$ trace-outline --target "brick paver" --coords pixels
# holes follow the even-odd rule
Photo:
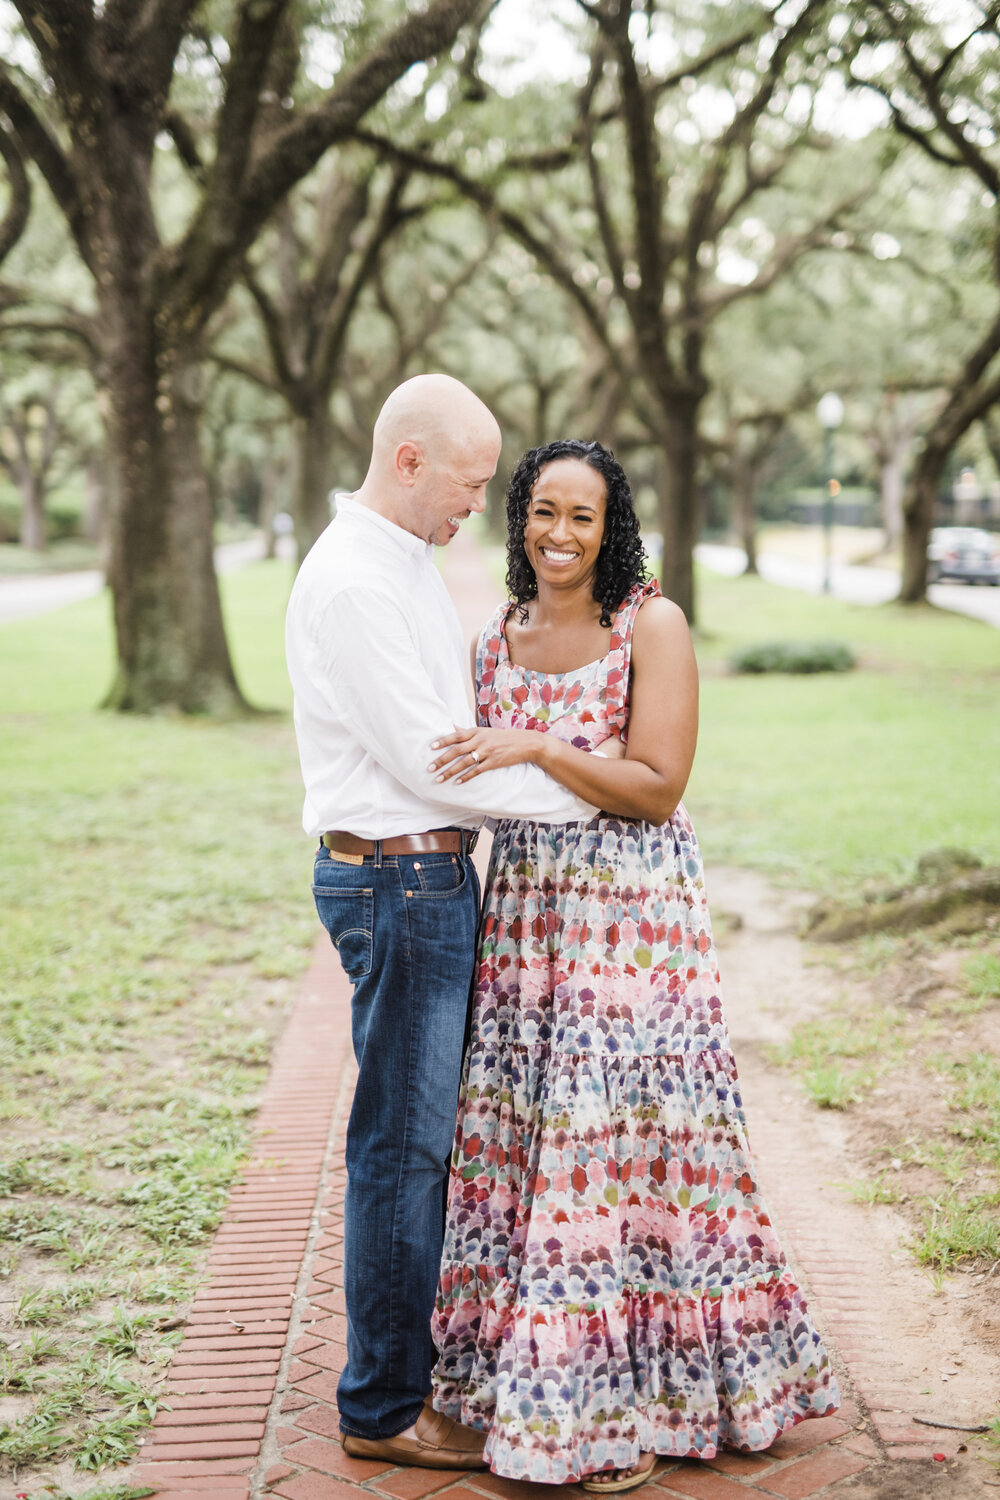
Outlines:
[[[360,1500],[361,1489],[385,1500],[540,1500],[539,1487],[501,1479],[487,1472],[441,1473],[349,1458],[340,1445],[335,1401],[337,1377],[346,1359],[342,1264],[343,1142],[353,1080],[349,986],[325,936],[321,940],[276,1053],[244,1179],[233,1193],[208,1261],[208,1278],[195,1300],[163,1394],[173,1407],[158,1414],[134,1478],[158,1487],[159,1500],[214,1494],[229,1500]],[[754,1138],[759,1167],[788,1246],[809,1290],[813,1309],[838,1360],[845,1397],[853,1385],[872,1405],[867,1412],[848,1399],[837,1416],[798,1425],[762,1455],[722,1454],[710,1463],[663,1461],[651,1482],[633,1492],[637,1500],[736,1500],[749,1494],[794,1500],[840,1492],[841,1482],[890,1456],[928,1458],[933,1450],[955,1452],[951,1434],[927,1436],[893,1400],[891,1351],[882,1340],[877,1301],[856,1248],[819,1242],[801,1210],[796,1173],[808,1165],[796,1157],[794,1141],[757,1128]],[[500,596],[472,543],[460,534],[444,560],[445,576],[470,637]]]

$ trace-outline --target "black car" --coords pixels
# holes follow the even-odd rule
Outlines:
[[[1000,539],[978,527],[937,527],[931,531],[927,553],[929,582],[948,579],[973,583],[1000,584]]]

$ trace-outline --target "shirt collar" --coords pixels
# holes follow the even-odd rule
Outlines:
[[[433,551],[432,545],[388,519],[369,507],[361,504],[350,495],[338,494],[336,498],[336,513],[353,523],[374,528],[389,538],[401,551],[414,558],[429,559]]]

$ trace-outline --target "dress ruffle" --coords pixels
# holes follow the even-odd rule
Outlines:
[[[630,1467],[646,1452],[677,1458],[713,1459],[722,1444],[751,1451],[764,1449],[784,1430],[808,1416],[820,1416],[836,1408],[837,1396],[826,1356],[806,1312],[804,1299],[790,1273],[764,1275],[718,1294],[692,1298],[628,1288],[607,1303],[549,1305],[531,1302],[522,1286],[465,1263],[444,1266],[435,1334],[442,1341],[434,1394],[435,1408],[489,1435],[485,1455],[493,1470],[508,1477],[552,1483],[571,1482],[603,1468]]]

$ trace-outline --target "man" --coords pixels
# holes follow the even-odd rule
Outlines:
[[[337,1387],[342,1440],[348,1454],[437,1468],[482,1467],[483,1437],[425,1406],[434,1354],[429,1331],[441,1254],[444,1200],[473,970],[480,887],[469,855],[483,814],[533,817],[542,822],[567,822],[596,812],[529,765],[487,772],[465,785],[435,782],[430,743],[469,720],[465,655],[457,615],[433,561],[433,545],[447,545],[469,514],[482,511],[500,452],[500,431],[489,409],[461,383],[445,375],[422,375],[392,392],[376,421],[370,467],[360,490],[340,500],[336,517],[306,557],[292,590],[287,619],[287,658],[295,696],[295,723],[305,787],[304,829],[321,840],[314,873],[316,905],[352,982],[352,1038],[360,1072],[347,1133],[348,1186],[345,1207],[345,1287],[348,1321],[348,1362]]]

